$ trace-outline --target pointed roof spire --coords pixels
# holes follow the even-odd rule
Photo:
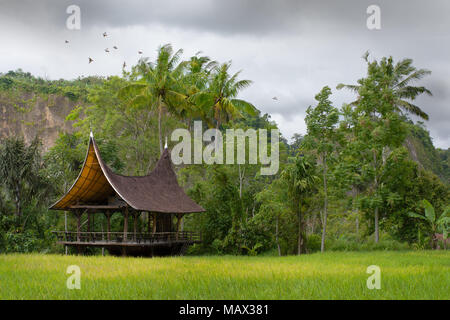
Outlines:
[[[90,132],[90,138],[94,138],[94,136],[92,130]]]
[[[102,205],[108,205],[108,199],[115,195],[119,196],[128,206],[136,210],[163,213],[182,213],[205,212],[203,208],[191,199],[178,184],[177,177],[173,169],[169,150],[165,149],[152,172],[144,176],[126,176],[114,173],[102,159],[94,138],[90,138],[88,148],[83,166],[75,182],[66,194],[57,202],[49,208],[56,210],[70,210],[77,209],[77,206]]]

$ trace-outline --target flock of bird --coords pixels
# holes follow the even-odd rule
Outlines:
[[[90,64],[95,61],[89,56],[88,59],[88,63]],[[107,31],[106,33],[105,31],[102,35],[104,38],[108,37]],[[105,48],[104,50],[107,54],[108,53],[110,52],[109,48]],[[278,99],[275,95],[273,98],[272,96],[272,100],[277,101],[278,101]],[[126,61],[124,61],[123,64],[123,69],[127,68],[126,67]],[[142,50],[138,50],[138,54],[141,55],[143,54],[143,52]],[[112,48],[115,50],[118,50],[118,48],[115,44]],[[65,43],[68,44],[69,42],[69,40],[65,40]]]
[[[92,59],[89,55],[88,59],[88,63],[90,64],[95,61]],[[109,36],[108,35],[107,32],[105,32],[101,35],[105,38]],[[118,46],[116,45],[115,44],[112,48],[115,50],[118,50]],[[107,54],[108,53],[110,52],[109,48],[105,48],[104,50]],[[143,52],[142,50],[138,50],[138,54],[141,55],[143,54]],[[123,68],[127,67],[126,66],[126,62],[124,60],[123,64]],[[65,43],[68,44],[69,42],[69,40],[65,40]]]

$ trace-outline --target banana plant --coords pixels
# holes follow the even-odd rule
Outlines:
[[[413,212],[408,212],[408,217],[418,218],[424,220],[431,227],[431,231],[432,247],[436,249],[436,244],[437,240],[435,235],[438,231],[442,231],[444,244],[448,236],[448,232],[450,221],[449,212],[450,214],[450,206],[447,206],[444,210],[440,215],[436,215],[435,209],[430,203],[430,202],[425,199],[421,201],[425,211],[425,215],[418,214]]]

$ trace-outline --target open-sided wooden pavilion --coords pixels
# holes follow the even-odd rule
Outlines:
[[[83,166],[75,182],[66,194],[49,208],[55,210],[72,211],[77,219],[77,230],[72,232],[66,231],[54,231],[58,239],[58,243],[76,248],[80,252],[87,247],[100,247],[105,248],[113,255],[142,255],[146,256],[172,254],[179,254],[190,245],[201,241],[201,234],[194,232],[180,230],[181,221],[185,214],[205,211],[202,207],[189,198],[179,185],[171,162],[169,150],[166,148],[153,171],[146,176],[125,176],[113,172],[102,159],[99,150],[91,133],[87,152]],[[123,217],[123,232],[111,232],[111,215],[119,211]],[[106,230],[93,230],[94,217],[99,214],[104,214],[106,218]],[[146,218],[146,230],[137,230],[138,219]],[[82,215],[87,215],[85,226],[82,231]],[[133,221],[133,227],[130,229],[130,217]]]

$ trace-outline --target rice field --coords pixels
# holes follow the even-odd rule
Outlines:
[[[446,299],[450,299],[450,253],[444,251],[380,252],[334,252],[301,256],[273,257],[214,256],[206,257],[125,258],[116,257],[21,254],[0,255],[0,299]],[[369,265],[378,265],[381,271],[381,289],[368,290],[366,282],[370,275],[366,271]],[[76,265],[80,267],[81,274],[80,279],[81,288],[69,290],[66,284],[68,278],[67,269],[69,265]]]

